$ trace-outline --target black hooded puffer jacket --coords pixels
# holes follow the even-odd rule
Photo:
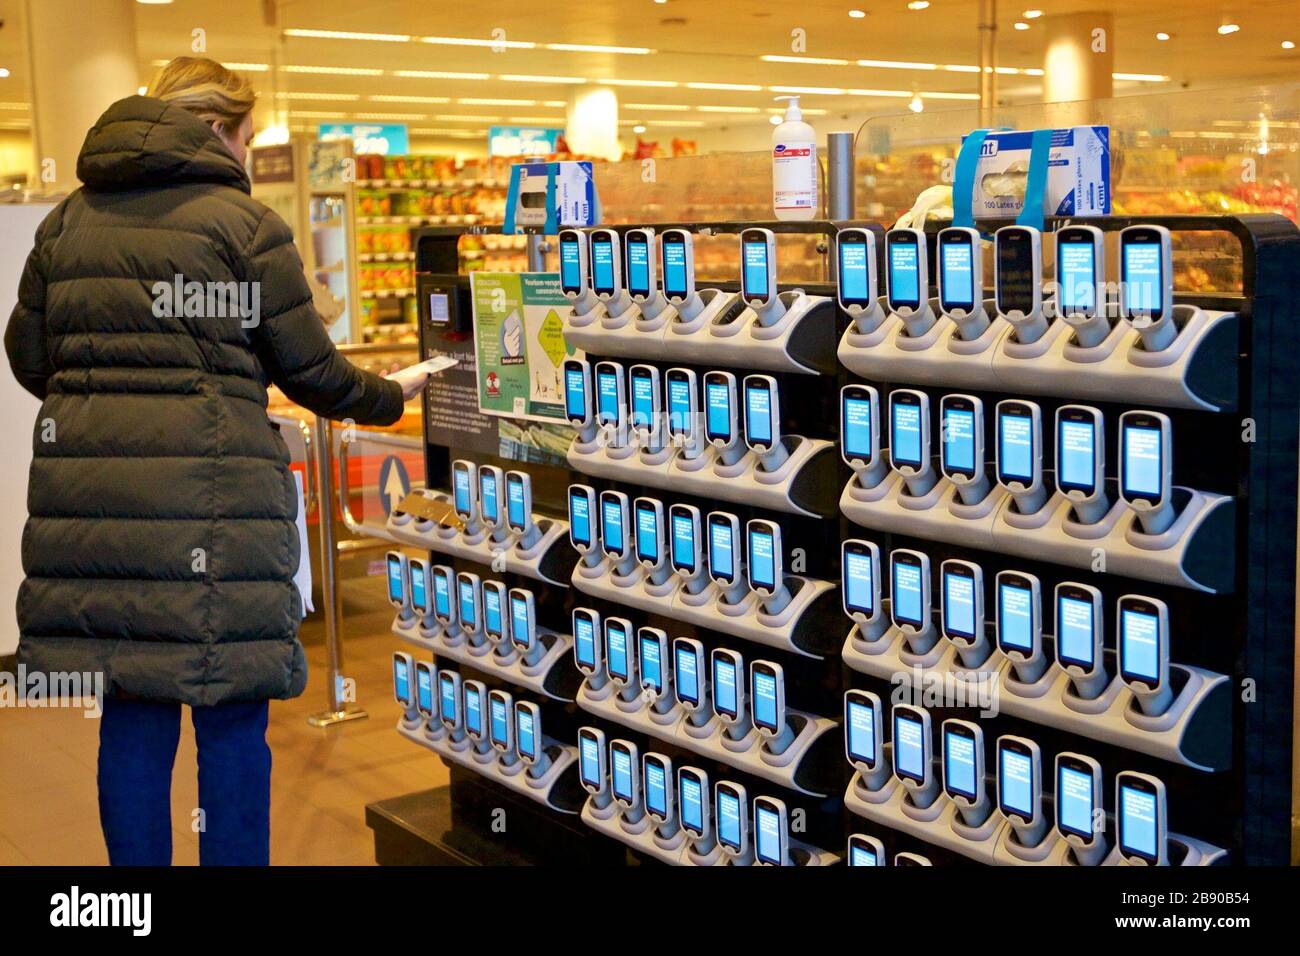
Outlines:
[[[336,351],[314,309],[289,229],[278,216],[251,198],[248,175],[206,123],[178,107],[138,95],[113,104],[88,134],[77,165],[83,186],[56,207],[39,228],[4,340],[17,381],[43,401],[36,425],[22,557],[27,577],[18,594],[19,661],[37,671],[103,671],[107,693],[199,705],[297,696],[306,684],[305,658],[297,638],[301,599],[293,581],[300,550],[295,524],[298,502],[285,444],[267,417],[267,382],[274,382],[293,400],[319,414],[379,425],[396,422],[403,408],[400,386],[357,369]],[[217,291],[201,309],[169,308],[162,291],[179,277]],[[244,293],[244,317],[224,299],[235,288]]]

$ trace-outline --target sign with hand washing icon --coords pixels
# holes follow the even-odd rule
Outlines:
[[[582,357],[582,351],[568,348],[562,337],[563,321],[572,309],[570,300],[564,296],[556,273],[476,273],[471,274],[472,304],[480,411],[486,414],[541,421],[564,421],[562,367],[565,358]]]

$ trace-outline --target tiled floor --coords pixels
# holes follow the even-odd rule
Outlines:
[[[436,757],[396,736],[396,707],[391,698],[391,654],[398,642],[388,631],[392,611],[367,597],[380,594],[381,583],[356,581],[347,586],[345,673],[356,680],[358,699],[372,717],[319,730],[308,726],[306,716],[325,707],[325,652],[318,625],[303,628],[312,675],[306,693],[296,700],[271,702],[269,738],[273,755],[272,864],[373,865],[373,839],[363,820],[366,803],[446,783],[448,771]],[[98,722],[70,709],[0,709],[0,865],[106,865],[107,857],[99,827],[95,778]],[[191,809],[198,804],[193,730],[185,717],[173,781],[174,863],[198,864],[197,835],[189,829]]]

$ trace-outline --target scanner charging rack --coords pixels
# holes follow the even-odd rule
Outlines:
[[[1174,320],[1179,332],[1170,346],[1156,353],[1143,350],[1138,332],[1127,320],[1116,320],[1109,335],[1098,345],[1087,349],[1074,344],[1073,328],[1059,318],[1049,323],[1047,332],[1033,344],[1016,342],[1012,325],[996,314],[992,299],[985,303],[987,314],[995,316],[982,336],[969,342],[958,337],[956,323],[940,313],[937,297],[929,305],[938,318],[925,336],[908,337],[901,317],[890,313],[883,296],[879,302],[887,317],[873,332],[864,334],[852,323],[841,338],[837,357],[846,368],[867,379],[1011,393],[1070,397],[1078,400],[1111,401],[1119,394],[1134,403],[1195,410],[1230,411],[1237,405],[1238,315],[1182,304],[1174,306]]]
[[[924,497],[909,496],[900,475],[890,470],[874,488],[863,488],[855,475],[846,486],[839,501],[842,513],[853,522],[871,530],[902,534],[1078,568],[1093,569],[1099,553],[1104,553],[1108,573],[1211,593],[1232,593],[1235,580],[1235,500],[1229,497],[1175,486],[1175,502],[1179,507],[1178,517],[1170,528],[1158,535],[1144,534],[1134,512],[1111,490],[1111,507],[1099,522],[1087,525],[1075,522],[1069,500],[1056,491],[1033,516],[1017,512],[1011,494],[995,484],[982,503],[964,505],[951,482],[942,476]],[[1053,472],[1044,470],[1044,483],[1054,488]]]
[[[722,590],[711,580],[696,594],[683,589],[680,577],[672,574],[663,584],[655,585],[639,565],[626,575],[615,575],[615,565],[609,558],[603,558],[594,567],[579,562],[573,571],[572,584],[575,589],[588,595],[699,627],[810,657],[821,657],[834,651],[833,645],[816,643],[815,637],[826,634],[831,614],[838,615],[838,593],[834,585],[826,581],[788,574],[784,582],[791,592],[791,599],[779,613],[771,614],[764,610],[759,595],[746,589],[743,598],[733,605],[722,600]]]
[[[816,374],[835,372],[834,331],[837,305],[833,299],[796,290],[779,293],[787,311],[769,327],[759,324],[757,316],[736,293],[704,288],[698,294],[705,308],[691,320],[684,319],[670,304],[649,321],[634,304],[614,318],[599,303],[589,312],[572,314],[563,324],[566,343],[594,355],[644,360],[666,360],[777,372]]]
[[[982,687],[993,687],[999,712],[1207,772],[1226,770],[1232,762],[1230,679],[1226,676],[1176,662],[1169,665],[1174,698],[1164,714],[1154,716],[1143,713],[1134,694],[1118,675],[1113,652],[1107,650],[1109,683],[1095,699],[1083,699],[1074,692],[1070,677],[1050,655],[1050,663],[1038,681],[1031,684],[1018,680],[1013,664],[994,646],[986,661],[977,668],[964,667],[952,642],[941,639],[927,654],[919,655],[909,651],[903,632],[892,623],[876,641],[866,641],[855,624],[842,646],[842,660],[850,669],[889,681],[899,674],[923,674],[926,680],[972,684],[972,696]],[[1052,655],[1053,638],[1043,635],[1044,654]]]
[[[775,754],[766,748],[763,737],[751,726],[744,738],[734,739],[726,735],[726,725],[712,712],[704,725],[695,726],[677,703],[660,714],[639,695],[629,702],[621,698],[612,682],[607,681],[599,692],[593,692],[585,680],[577,694],[577,705],[587,712],[785,787],[808,795],[827,796],[830,789],[810,778],[805,762],[816,741],[839,727],[838,722],[786,707],[787,718],[795,730],[795,737],[781,754]]]
[[[672,837],[662,837],[654,820],[646,813],[634,824],[627,822],[613,799],[603,808],[597,808],[590,797],[581,809],[581,820],[594,830],[621,842],[635,850],[669,865],[690,866],[723,866],[732,865],[715,840],[709,853],[701,853],[688,833],[680,827]],[[795,866],[830,866],[840,863],[840,856],[796,840],[791,836],[789,840],[789,852]]]
[[[513,534],[502,541],[496,541],[485,530],[469,537],[459,529],[442,525],[401,510],[400,506],[389,515],[387,530],[394,540],[407,545],[474,562],[533,579],[567,587],[573,552],[567,542],[568,521],[534,515],[533,520],[540,535],[530,547],[522,547],[518,534]],[[411,494],[442,502],[450,500],[446,494],[418,489]]]
[[[571,701],[574,694],[565,687],[571,670],[563,662],[571,660],[573,638],[542,628],[537,628],[537,640],[546,648],[536,665],[526,665],[522,652],[506,643],[509,653],[503,656],[494,642],[487,641],[480,645],[471,644],[459,629],[449,630],[437,622],[428,623],[415,616],[403,618],[399,613],[392,624],[392,632],[411,644],[514,685],[556,700]]]
[[[575,788],[556,786],[570,769],[577,766],[577,747],[560,743],[548,737],[544,738],[544,749],[551,759],[550,765],[541,777],[532,777],[521,759],[508,767],[501,764],[495,749],[483,754],[477,751],[468,737],[459,742],[453,742],[449,733],[441,724],[432,724],[416,712],[413,718],[409,712],[398,719],[397,728],[400,735],[430,750],[447,761],[472,771],[530,799],[563,813],[572,814],[579,812],[579,806],[564,798]]]
[[[905,789],[892,774],[877,791],[867,789],[860,773],[855,771],[844,796],[844,806],[851,812],[872,822],[910,835],[964,857],[990,865],[1078,865],[1069,844],[1051,827],[1037,847],[1025,847],[1017,841],[1014,828],[994,809],[982,825],[973,827],[965,823],[955,802],[942,790],[929,807],[921,808],[912,803]],[[1226,858],[1226,851],[1198,840],[1169,832],[1168,838],[1172,863],[1181,866],[1211,866]],[[1117,849],[1113,848],[1101,866],[1126,865]],[[1052,799],[1044,794],[1042,800],[1045,814],[1052,813]],[[892,755],[892,745],[885,745],[885,752]]]

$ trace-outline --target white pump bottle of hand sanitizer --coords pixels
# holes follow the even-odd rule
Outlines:
[[[779,96],[774,99],[790,101],[783,122],[774,129],[772,135],[772,167],[773,207],[776,218],[782,220],[810,220],[818,214],[818,168],[816,134],[812,126],[803,122],[797,96]]]

